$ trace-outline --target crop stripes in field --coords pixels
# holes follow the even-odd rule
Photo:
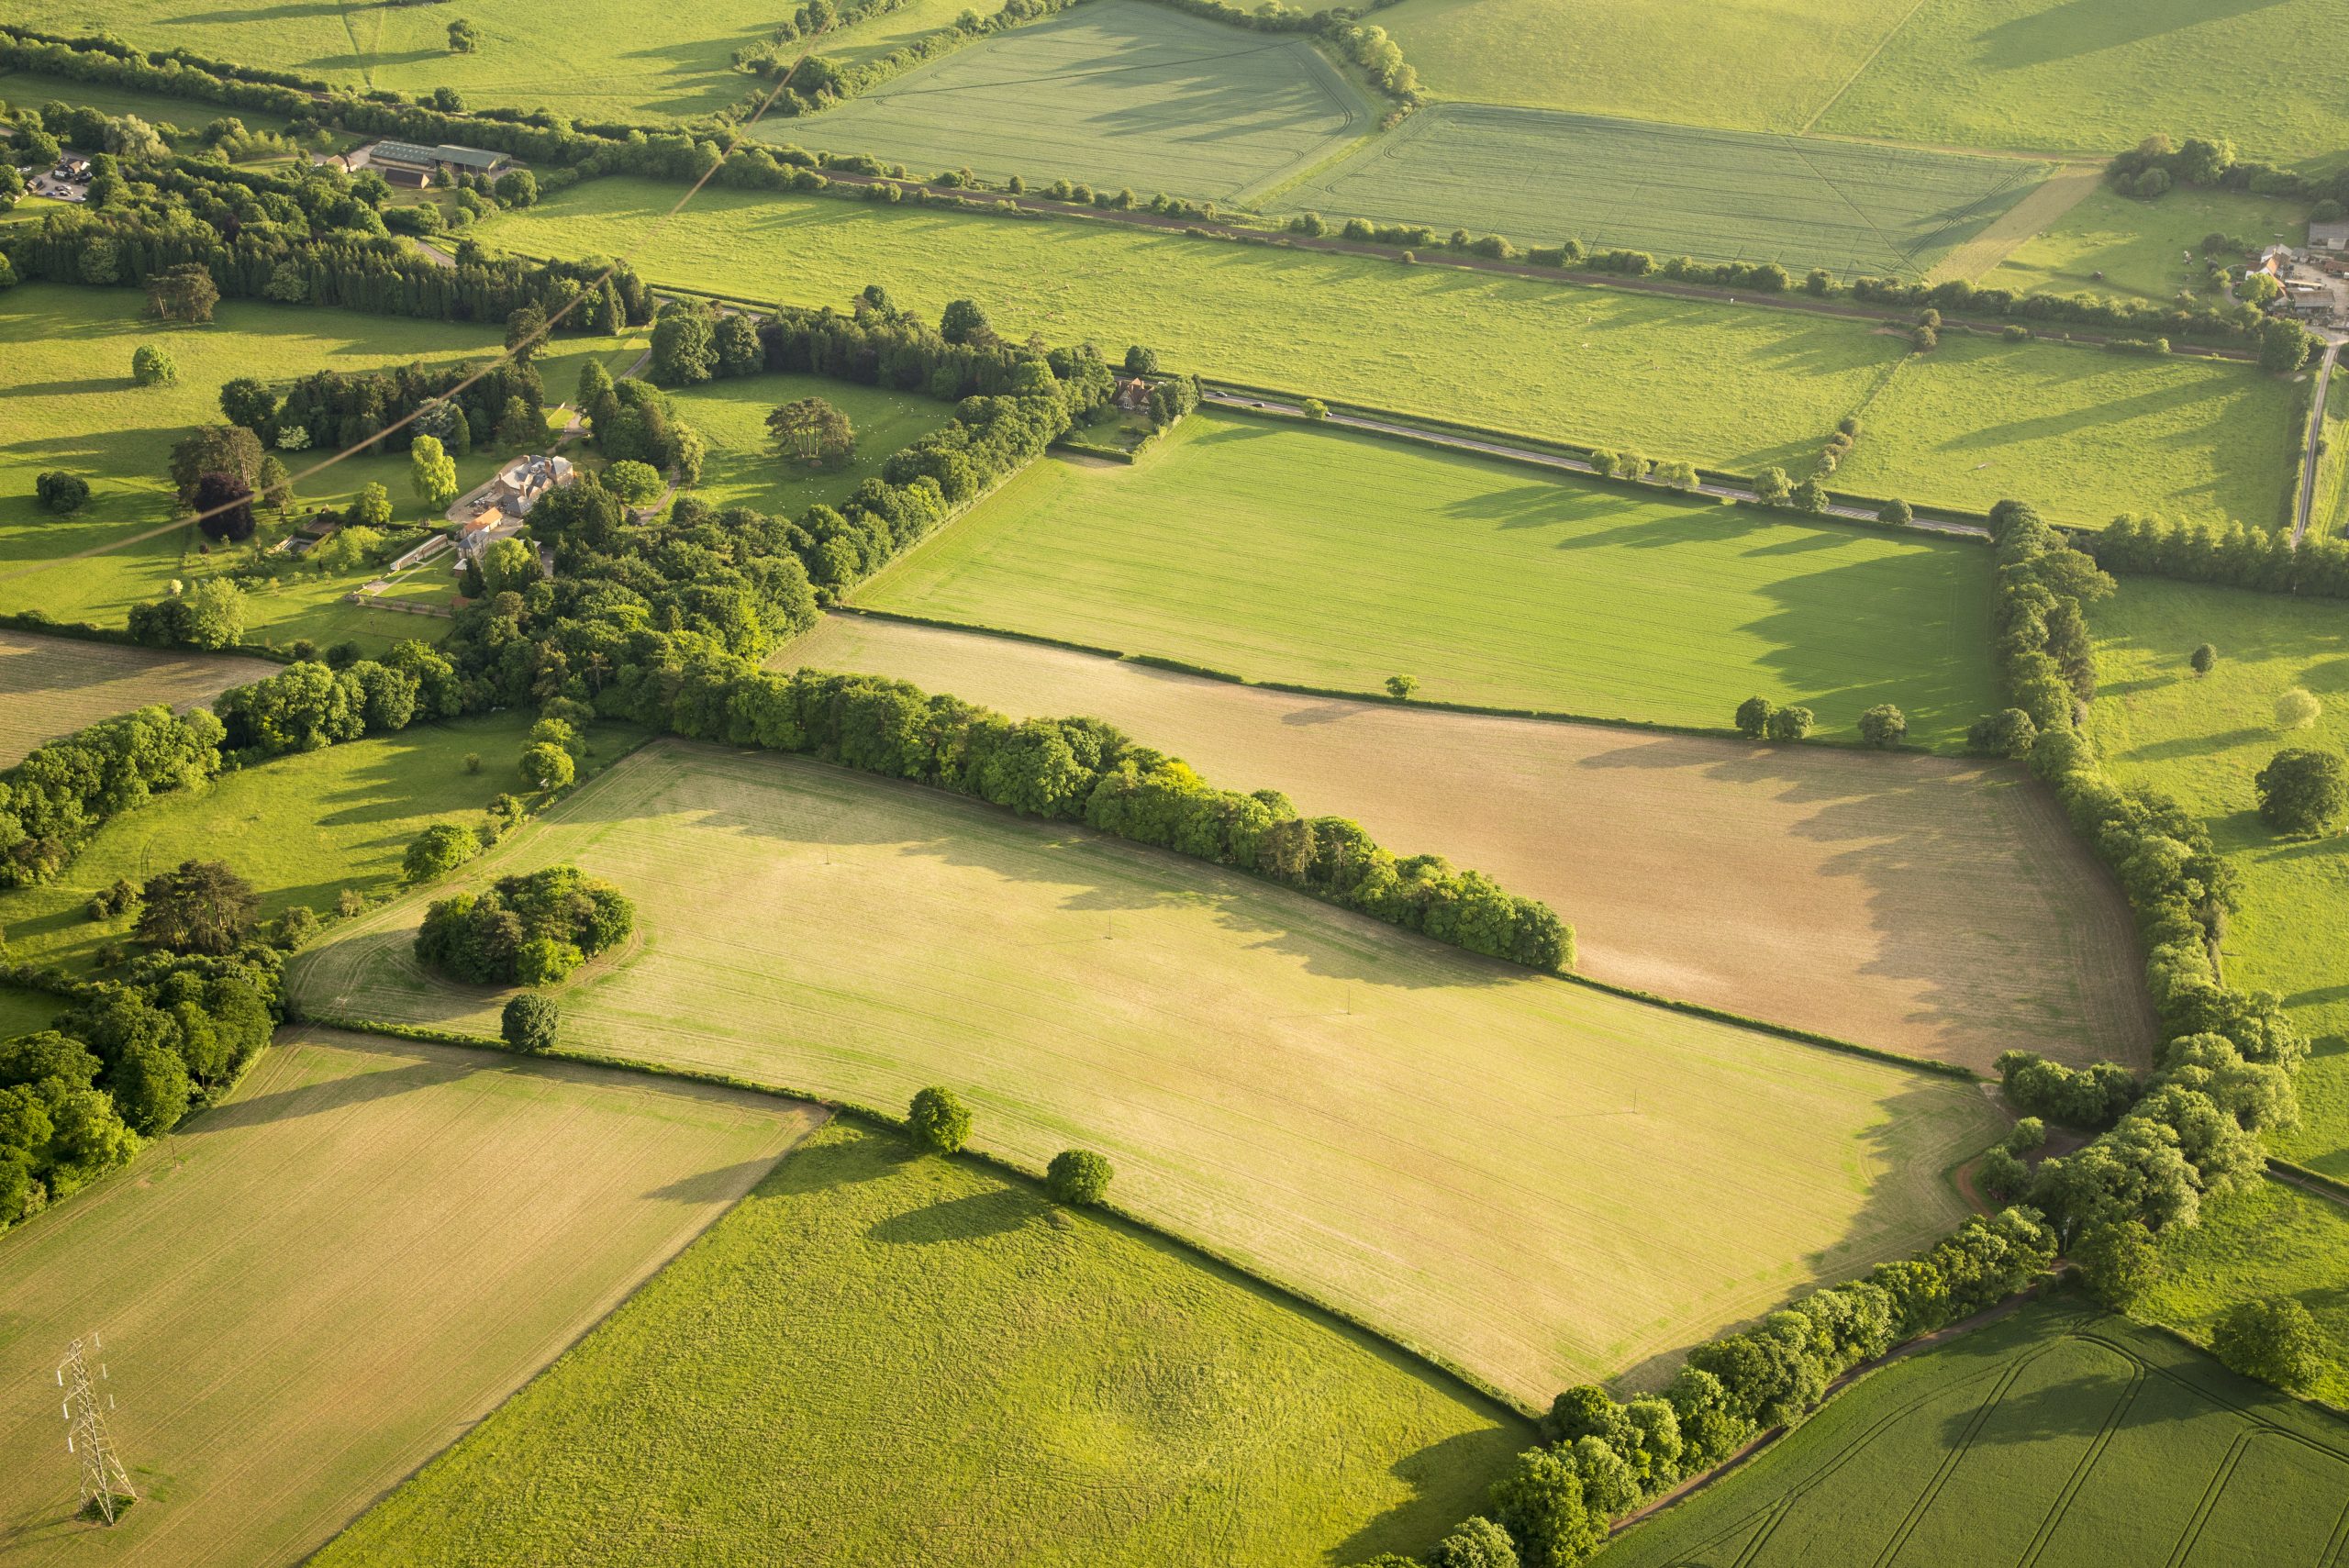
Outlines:
[[[2016,1564],[2018,1568],[2034,1568],[2072,1504],[2096,1467],[2145,1383],[2147,1369],[2143,1361],[2121,1351],[2130,1368],[2128,1383],[2108,1415],[2106,1420],[2051,1507],[2045,1518]]]
[[[2190,1552],[2251,1440],[2263,1429],[2252,1427],[2237,1434],[2207,1486],[2203,1496],[2166,1562],[2166,1568],[2179,1568]]]
[[[907,98],[916,96],[952,95],[997,88],[1089,79],[1237,60],[1269,51],[1289,49],[1295,40],[1284,38],[1280,41],[1183,59],[1159,59],[1134,63],[1080,68],[1030,76],[963,83],[942,87],[908,89],[871,95],[877,98]]]
[[[1913,250],[1885,233],[1876,224],[1844,191],[1840,185],[1819,168],[1794,138],[1780,138],[1786,149],[1827,190],[1884,246],[1887,254],[1905,265],[1913,259]]]
[[[2048,1351],[2044,1351],[2032,1356],[2017,1359],[2009,1365],[1971,1418],[1959,1440],[1945,1452],[1931,1479],[1875,1561],[1874,1568],[1887,1568],[1908,1541],[1947,1482],[1965,1458],[1976,1438],[2024,1369]]]

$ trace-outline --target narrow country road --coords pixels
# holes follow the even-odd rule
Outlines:
[[[1385,435],[1397,436],[1458,450],[1505,458],[1569,473],[1593,474],[1597,472],[1588,462],[1548,451],[1430,428],[1331,411],[1323,422]],[[1300,406],[1250,394],[1237,393],[1203,384],[1202,399],[1211,405],[1297,416],[1304,414]],[[1931,517],[1919,514],[1909,526],[1919,530],[1960,537],[1988,539],[1988,529],[1979,525],[1953,519]],[[1702,482],[1695,488],[1698,494],[1732,500],[1757,501],[1753,489]],[[1878,521],[1875,512],[1858,506],[1830,505],[1826,516],[1871,522]]]
[[[2340,339],[2328,333],[2326,345],[2318,366],[2306,436],[2306,453],[2291,540],[2297,549],[2310,526],[2323,445],[2322,436],[2329,387],[2340,350]]]

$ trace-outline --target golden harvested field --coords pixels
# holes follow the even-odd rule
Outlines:
[[[279,667],[268,662],[234,656],[145,650],[0,628],[0,768],[15,763],[41,743],[118,714],[160,702],[180,710],[207,701],[223,690],[273,674]]]
[[[993,637],[834,615],[777,657],[777,665],[876,672],[1021,715],[1094,714],[1179,755],[1231,788],[1282,788],[1305,813],[1349,815],[1398,850],[1433,849],[1551,904],[1577,929],[1584,971],[1597,978],[1893,1050],[1987,1068],[2001,1050],[2025,1046],[2066,1061],[2146,1061],[2153,1038],[2133,930],[2121,898],[2043,791],[2011,770],[1956,760],[1814,747],[1777,747],[1600,727],[1506,719],[1293,695]]]
[[[619,763],[458,878],[455,886],[563,861],[615,881],[637,902],[641,944],[618,962],[592,964],[564,990],[565,1039],[576,1045],[896,1109],[925,1083],[952,1084],[973,1103],[977,1145],[1035,1168],[1072,1144],[1101,1150],[1118,1167],[1118,1196],[1138,1213],[1535,1402],[1566,1384],[1642,1369],[1818,1280],[1851,1274],[1937,1237],[1964,1212],[1944,1172],[1994,1137],[2004,1120],[1975,1086],[1679,1014],[1484,961],[1233,873],[937,792],[796,758],[662,741]],[[297,961],[292,988],[312,1012],[490,1031],[504,995],[424,975],[411,954],[424,895],[356,920]]]
[[[225,1106],[196,1116],[117,1175],[0,1239],[0,1556],[11,1564],[133,1563],[175,1568],[294,1562],[503,1400],[728,1208],[821,1118],[814,1107],[600,1070],[311,1030],[287,1030]],[[101,1334],[117,1407],[111,1425],[142,1498],[113,1531],[72,1523],[77,1494],[50,1373],[72,1337]]]

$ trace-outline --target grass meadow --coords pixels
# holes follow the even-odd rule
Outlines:
[[[2004,767],[1820,746],[1780,747],[1293,695],[980,634],[836,615],[776,657],[774,664],[885,673],[1021,716],[1093,714],[1188,760],[1208,777],[1280,788],[1306,813],[1353,817],[1388,845],[1431,844],[1569,915],[1577,929],[1581,972],[1601,980],[1920,1056],[1988,1069],[2001,1050],[2025,1046],[2069,1062],[2147,1059],[2153,1032],[2128,911],[2046,795]]]
[[[1386,1550],[1421,1551],[1483,1500],[1486,1486],[1534,1436],[1530,1425],[1377,1341],[1126,1224],[1053,1207],[1035,1189],[970,1162],[922,1156],[898,1137],[836,1121],[792,1154],[738,1207],[541,1378],[351,1529],[316,1561],[324,1568],[380,1564],[670,1564],[685,1545],[698,1564],[995,1565],[1291,1564]]]
[[[2337,1407],[2349,1402],[2349,1215],[2336,1200],[2273,1180],[2207,1206],[2199,1226],[2164,1236],[2162,1277],[2138,1308],[2139,1315],[2168,1325],[2207,1343],[2221,1312],[2235,1303],[2251,1298],[2288,1294],[2308,1307],[2324,1338],[2327,1358],[2313,1394]]]
[[[1773,464],[1805,473],[1840,418],[1857,410],[1866,419],[1907,339],[1862,321],[1320,252],[1222,244],[1126,228],[957,215],[833,199],[706,190],[672,224],[648,233],[675,193],[653,182],[607,178],[483,224],[483,240],[537,255],[629,250],[646,278],[756,300],[839,306],[876,278],[906,306],[933,316],[953,297],[976,297],[1008,337],[1152,345],[1173,368],[1540,438],[1615,446],[1745,473]],[[2005,356],[1988,366],[1953,334],[1925,376],[1902,368],[1883,414],[1906,420],[1864,439],[1854,459],[1870,485],[1922,504],[1984,505],[2021,486],[2054,512],[2098,525],[2122,509],[2181,511],[2205,496],[2248,517],[2279,515],[2289,469],[2289,388],[2239,364],[2154,361],[2047,343],[1979,345]],[[1861,487],[1848,463],[1837,481]]]
[[[88,970],[104,945],[128,941],[136,917],[131,912],[93,921],[84,908],[92,895],[125,877],[136,884],[190,859],[222,860],[256,887],[264,920],[296,904],[330,917],[344,889],[378,898],[398,888],[402,857],[409,842],[432,822],[451,818],[471,826],[497,794],[526,792],[516,768],[529,724],[527,715],[507,714],[431,724],[274,760],[226,773],[201,790],[166,794],[106,825],[63,873],[51,882],[0,893],[0,916],[12,962]],[[626,729],[598,729],[589,740],[604,755],[583,760],[582,773],[605,764],[630,738]],[[478,774],[464,768],[468,753],[483,758]]]
[[[1806,129],[1922,143],[2108,153],[2132,147],[2149,133],[2231,138],[2243,155],[2292,164],[2335,158],[2349,142],[2349,105],[2324,72],[2305,69],[2310,61],[2338,60],[2349,50],[2349,10],[2332,0],[1922,0]]]
[[[283,117],[264,111],[238,108],[197,99],[166,96],[109,83],[75,81],[32,72],[0,70],[0,101],[12,106],[39,108],[49,102],[61,101],[115,116],[136,115],[160,128],[194,132],[223,117],[235,117],[250,130],[284,131],[289,122]]]
[[[740,1196],[818,1118],[810,1106],[583,1067],[299,1029],[284,1031],[226,1105],[193,1117],[120,1173],[0,1239],[0,1525],[12,1563],[287,1564],[303,1560],[353,1515],[492,1410]],[[107,1420],[141,1498],[111,1531],[75,1522],[76,1473],[64,1449],[52,1369],[70,1340],[98,1333],[116,1405]]]
[[[1375,693],[1388,674],[1411,673],[1431,699],[1729,729],[1735,703],[1754,693],[1816,709],[1823,735],[1854,741],[1860,712],[1883,701],[1903,706],[1917,742],[1954,751],[1974,717],[1996,706],[1987,647],[1990,562],[1967,542],[1831,525],[1811,527],[1669,492],[1637,492],[1358,433],[1200,411],[1133,467],[1056,460],[1032,465],[970,514],[855,591],[858,604],[1182,660],[1255,679]]]
[[[265,661],[184,651],[152,651],[0,629],[0,768],[15,763],[41,743],[113,716],[158,702],[181,709],[206,701],[224,689],[272,674],[278,667]]]
[[[47,994],[11,984],[0,984],[0,1040],[47,1029],[54,1018],[70,1006],[65,1000]]]
[[[2123,578],[2118,593],[2090,610],[2102,686],[2091,710],[2091,732],[2117,778],[2165,790],[2202,817],[2242,879],[2242,908],[2228,921],[2224,966],[2232,984],[2279,993],[2317,1051],[2299,1076],[2305,1127],[2278,1141],[2278,1151],[2336,1176],[2349,1177],[2349,985],[2342,954],[2349,935],[2349,839],[2338,836],[2312,842],[2282,840],[2257,817],[2254,776],[2277,751],[2292,745],[2349,751],[2349,605],[2143,578]],[[2288,733],[2276,726],[2273,705],[2293,685],[2308,688],[2326,708],[2313,730]],[[2187,662],[2193,649],[2206,640],[2219,649],[2219,662],[2209,676],[2197,677]]]
[[[1930,150],[1713,129],[1486,105],[1440,105],[1413,115],[1397,129],[1278,195],[1282,208],[1499,232],[1529,245],[1573,236],[1586,243],[1715,261],[1776,261],[1798,276],[1816,265],[1842,274],[1920,276],[1950,249],[1980,230],[2052,172],[2052,165]]]
[[[1543,0],[1404,0],[1373,18],[1398,40],[1428,92],[1443,98],[1770,131],[1797,132],[1899,22],[1913,0],[1616,0],[1610,4],[1559,5]]]
[[[2052,519],[2073,527],[2098,528],[2130,509],[2275,528],[2288,517],[2299,433],[2293,425],[2293,385],[2239,362],[2120,354],[2083,346],[2023,344],[1952,332],[1932,353],[1905,360],[1858,411],[1865,433],[1832,483],[1858,492],[1984,510],[2009,495],[2030,500]]]
[[[172,582],[204,576],[212,563],[194,527],[169,527],[177,509],[169,473],[170,448],[196,424],[219,422],[218,386],[248,373],[283,384],[318,370],[349,372],[487,357],[500,347],[497,329],[306,307],[223,302],[210,325],[166,327],[144,317],[139,292],[28,284],[0,295],[0,611],[40,610],[58,619],[121,626],[131,605],[163,596]],[[435,623],[342,603],[342,596],[374,575],[367,569],[340,577],[294,575],[249,597],[247,637],[253,641],[353,639],[376,647],[433,631]],[[403,521],[417,521],[406,453],[349,460],[306,482],[297,476],[326,455],[313,450],[288,462],[305,506],[346,504],[369,481],[384,484]],[[616,369],[635,356],[629,343],[576,338],[540,361],[551,400],[567,396],[587,354],[608,355]],[[91,483],[92,500],[80,513],[59,518],[34,498],[35,475],[48,469],[67,469]],[[169,350],[178,368],[174,384],[140,388],[129,377],[133,350],[150,340]],[[486,450],[458,461],[461,481],[470,487],[494,473],[500,457]],[[119,546],[84,559],[67,559],[91,550]]]
[[[690,494],[716,507],[748,506],[773,515],[797,515],[815,504],[839,505],[892,453],[952,419],[953,406],[918,393],[904,393],[814,375],[774,373],[707,383],[670,393],[680,415],[707,439],[708,450],[700,482]],[[763,421],[775,407],[811,395],[829,402],[850,419],[857,439],[852,460],[836,469],[810,473],[778,454]]]
[[[762,139],[905,162],[918,175],[967,167],[995,181],[1018,173],[1038,188],[1061,176],[1097,185],[1228,200],[1306,171],[1375,128],[1380,113],[1307,36],[1243,30],[1138,0],[1093,0],[1046,22],[1001,34],[939,59],[817,117],[762,121]]]
[[[2123,197],[2101,181],[2060,219],[2012,250],[1998,266],[1975,281],[1984,286],[2067,294],[2089,294],[2168,305],[2186,290],[2201,295],[2206,262],[2201,243],[2213,231],[2256,243],[2299,242],[2305,236],[2306,205],[2235,192],[2179,187],[2154,202]],[[2214,259],[2239,266],[2243,258],[2231,253]],[[2202,303],[2223,303],[2207,295]]]
[[[1108,1154],[1133,1210],[1534,1402],[1576,1380],[1631,1373],[1816,1280],[1856,1272],[1939,1235],[1964,1209],[1943,1173],[1995,1135],[2002,1118],[1972,1086],[1699,1019],[1499,966],[1231,873],[947,795],[793,758],[659,742],[571,797],[462,880],[566,861],[614,880],[636,901],[643,946],[636,956],[585,971],[562,992],[567,1039],[584,1047],[894,1109],[927,1083],[954,1084],[975,1107],[977,1146],[1035,1169],[1073,1143]],[[502,993],[447,984],[417,970],[410,945],[422,904],[414,898],[349,926],[300,959],[291,985],[310,1013],[494,1031]]]
[[[2239,1377],[2162,1333],[2061,1300],[2027,1306],[2009,1318],[1871,1373],[1748,1463],[1620,1537],[1592,1561],[1600,1568],[1763,1568],[1890,1561],[1932,1568],[2029,1561],[2076,1568],[2134,1568],[2153,1562],[2240,1565],[2330,1562],[2349,1490],[2349,1425]]]

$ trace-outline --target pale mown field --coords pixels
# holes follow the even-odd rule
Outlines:
[[[264,661],[178,651],[152,651],[0,629],[0,766],[13,764],[43,742],[137,707],[161,703],[180,709],[206,702],[226,688],[265,677],[279,667]]]
[[[122,1173],[0,1239],[0,1555],[11,1563],[140,1563],[162,1568],[291,1562],[304,1558],[369,1502],[488,1412],[727,1208],[820,1118],[811,1106],[581,1067],[307,1030],[290,1032],[259,1062],[229,1105],[194,1118]],[[141,1498],[115,1530],[96,1531],[71,1521],[78,1498],[51,1373],[72,1338],[102,1335],[116,1407],[111,1426]]]
[[[776,664],[878,673],[1022,715],[1097,714],[1235,787],[1280,787],[1306,812],[1351,815],[1392,847],[1434,847],[1552,904],[1577,927],[1584,972],[1600,979],[1902,1051],[1987,1067],[2001,1050],[2026,1046],[2066,1061],[2144,1060],[2153,1040],[2131,921],[2120,896],[2043,792],[2009,770],[1949,760],[1811,747],[1781,747],[1289,695],[997,638],[835,616],[778,656]]]
[[[1035,1167],[1073,1143],[1104,1151],[1132,1208],[1268,1277],[1300,1286],[1531,1401],[1580,1380],[1630,1372],[1766,1307],[1806,1283],[1852,1273],[1931,1240],[1964,1211],[1943,1171],[1987,1142],[2002,1120],[1976,1088],[1637,1004],[1480,960],[1252,880],[1160,852],[801,759],[662,743],[635,754],[484,862],[472,879],[564,861],[614,880],[638,902],[641,947],[628,960],[589,970],[564,993],[566,1038],[582,1046],[895,1108],[930,1082],[955,1085],[974,1105],[978,1145]],[[410,948],[423,898],[369,916],[300,961],[293,987],[311,1012],[492,1030],[502,993],[452,985],[419,972]]]

